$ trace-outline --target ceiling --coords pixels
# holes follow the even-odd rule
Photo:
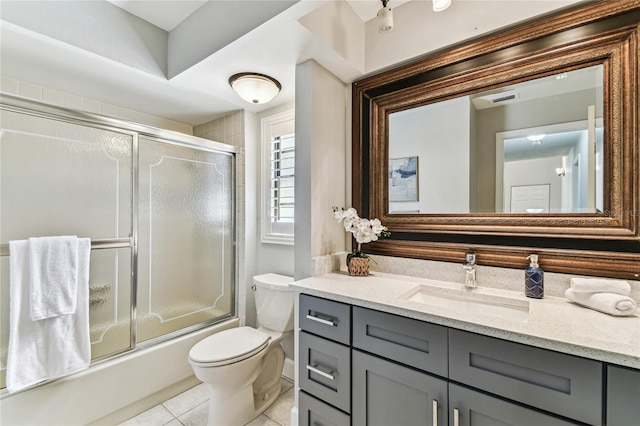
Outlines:
[[[377,34],[373,20],[382,3],[378,0],[112,0],[51,2],[0,0],[1,52],[0,72],[2,76],[193,125],[197,125],[238,109],[256,112],[293,101],[295,97],[295,66],[307,59],[314,59],[347,83],[400,62],[470,37],[562,7],[581,0],[455,0],[451,8],[436,15],[430,9],[430,2],[422,0],[390,0],[396,16],[396,27],[390,36]],[[228,86],[228,77],[236,73],[254,71],[270,75],[282,82],[282,92],[268,105],[251,105],[241,100]],[[131,27],[109,27],[108,20],[119,14],[136,17],[147,22],[131,20]],[[418,29],[397,22],[408,22],[417,11],[427,14],[430,24],[420,21]],[[153,50],[148,33],[159,39],[165,38],[165,51]],[[190,55],[176,71],[175,58],[184,54]],[[241,14],[231,15],[216,10],[230,10],[234,8],[243,10]],[[420,36],[427,31],[438,31],[438,38]],[[89,7],[102,7],[101,13],[89,12]],[[185,33],[183,45],[174,45]],[[47,4],[55,3],[58,9],[47,9]],[[379,50],[369,48],[379,40]],[[387,48],[384,43],[394,43],[394,48]]]
[[[123,0],[106,0],[111,3],[142,19],[147,21],[166,31],[170,31],[207,2],[207,0],[173,0],[163,1],[160,6],[157,1]]]
[[[161,7],[158,7],[158,1],[140,0],[106,0],[111,3],[167,31],[171,31],[180,23],[199,8],[207,2],[207,0],[165,0],[161,2]],[[376,16],[377,12],[381,7],[381,0],[346,0],[355,13],[364,21],[368,21]],[[410,0],[392,0],[390,6],[397,7]]]

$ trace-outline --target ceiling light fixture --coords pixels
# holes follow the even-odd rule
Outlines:
[[[451,0],[433,0],[433,10],[436,12],[444,11],[446,9],[451,5]]]
[[[527,137],[529,141],[533,142],[532,143],[532,145],[539,145],[541,144],[541,140],[545,137],[545,134],[539,134],[535,135],[531,135]]]
[[[391,8],[387,6],[388,0],[381,0],[383,6],[377,13],[378,25],[378,29],[380,33],[384,33],[388,32],[392,30],[394,26],[393,16],[393,12]]]
[[[241,98],[250,103],[255,104],[263,104],[272,100],[281,90],[281,85],[278,81],[271,77],[263,74],[246,72],[233,75],[229,79],[229,83],[232,88]]]

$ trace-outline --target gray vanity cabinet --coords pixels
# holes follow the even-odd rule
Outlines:
[[[299,426],[328,426],[365,425],[396,426],[407,425],[496,426],[503,425],[526,426],[560,426],[581,424],[615,426],[640,426],[640,370],[605,365],[601,362],[447,327],[405,317],[310,296],[302,294],[300,298],[300,361]]]
[[[350,414],[351,408],[351,306],[341,303],[302,294],[299,300],[299,320],[300,328],[298,345],[299,349],[298,375],[300,388],[299,397],[299,425],[330,426],[347,426],[351,424]]]
[[[318,399],[313,397],[302,391],[298,393],[299,413],[298,425],[329,426],[351,426],[351,420],[349,415]]]
[[[449,329],[450,379],[514,401],[542,410],[594,425],[602,424],[603,395],[602,387],[603,366],[600,362],[507,341],[453,329]]]
[[[353,326],[353,347],[403,364],[444,377],[448,376],[448,332],[446,327],[428,323],[421,321],[354,306],[352,322]]]
[[[301,295],[299,301],[299,324],[301,329],[311,333],[322,337],[348,346],[351,342],[351,306],[346,304],[309,296]]]
[[[353,307],[352,320],[352,420],[352,425],[385,425],[409,426],[426,424],[433,425],[447,425],[447,380],[433,375],[446,378],[448,371],[448,349],[447,328],[413,319],[389,314],[365,308]]]
[[[346,412],[350,412],[351,372],[351,352],[349,347],[301,331],[299,336],[300,358],[300,387],[330,404]]]
[[[352,426],[386,426],[445,425],[447,417],[447,381],[399,364],[355,350],[353,350],[352,359],[352,386],[353,390],[352,421]]]
[[[449,405],[450,409],[449,424],[456,426],[562,426],[576,425],[576,423],[570,422],[539,412],[530,409],[456,384],[449,383]]]
[[[640,424],[640,370],[636,370],[609,365],[607,368],[607,405],[606,424],[609,426],[635,426]]]

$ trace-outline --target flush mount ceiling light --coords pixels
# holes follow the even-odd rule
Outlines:
[[[388,0],[381,0],[383,7],[377,12],[378,28],[379,32],[382,33],[388,32],[392,30],[394,26],[393,17],[393,12],[391,8],[387,7]]]
[[[528,136],[528,140],[532,142],[532,145],[539,145],[541,144],[541,140],[545,137],[545,134],[538,134],[536,135],[532,135]]]
[[[444,11],[446,9],[451,5],[451,0],[433,0],[433,10],[436,12]]]
[[[278,94],[281,89],[281,85],[278,81],[271,77],[263,74],[255,73],[240,73],[234,75],[229,78],[229,83],[232,88],[241,98],[250,103],[257,104],[263,104],[269,102]]]

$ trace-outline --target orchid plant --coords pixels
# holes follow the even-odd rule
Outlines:
[[[357,248],[351,253],[347,255],[347,264],[353,257],[366,258],[370,257],[362,251],[362,244],[378,240],[380,238],[386,238],[391,235],[387,227],[383,226],[378,218],[370,220],[365,218],[360,218],[357,213],[356,209],[352,208],[344,209],[345,208],[331,207],[338,222],[343,224],[346,231],[352,233],[357,243]]]

